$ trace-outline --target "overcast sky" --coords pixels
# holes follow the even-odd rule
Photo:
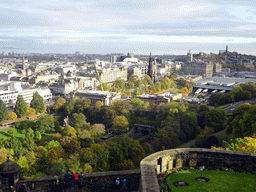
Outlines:
[[[256,55],[256,0],[245,0],[241,1],[231,0],[120,0],[0,0],[0,51],[32,52],[47,53],[73,53],[78,50],[81,53],[95,53],[99,54],[114,53],[124,53],[131,52],[137,54],[149,54],[150,50],[153,54],[186,54],[190,48],[193,53],[204,52],[209,53],[211,52],[218,53],[218,50],[224,50],[227,44],[229,46],[229,51],[236,51],[242,53]]]

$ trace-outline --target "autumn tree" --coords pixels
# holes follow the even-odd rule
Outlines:
[[[71,126],[67,125],[69,126],[64,127],[64,129],[62,131],[62,135],[76,138],[77,137],[76,132],[77,134],[77,130]]]
[[[77,136],[80,143],[81,143],[81,147],[83,148],[90,147],[93,141],[91,137],[91,133],[87,130],[85,129],[83,130],[78,132]]]
[[[8,114],[8,110],[5,103],[4,104],[3,100],[0,99],[0,121],[2,121],[7,120]]]
[[[116,116],[113,121],[112,124],[112,131],[115,133],[119,134],[125,132],[127,132],[129,128],[129,123],[126,117],[122,115],[120,116]]]
[[[23,98],[23,97],[22,95],[18,95],[17,100],[15,106],[14,112],[16,113],[19,118],[20,118],[26,115],[27,113],[28,107],[27,109],[27,104]]]
[[[33,99],[32,99],[30,104],[31,108],[36,109],[34,110],[38,113],[42,113],[45,109],[43,97],[39,95],[40,94],[36,91],[33,95]]]
[[[17,118],[17,116],[15,112],[10,112],[8,115],[8,120],[12,120]]]
[[[103,144],[99,145],[101,144],[92,144],[91,148],[93,152],[94,153],[96,158],[96,163],[97,161],[96,166],[97,170],[102,171],[107,171],[109,167],[108,161],[109,155],[109,150],[108,152],[107,147]]]
[[[10,158],[10,160],[14,160],[14,156],[13,158],[14,153],[13,149],[9,148],[3,148],[5,147],[1,148],[0,149],[0,164],[1,164],[7,160],[7,158],[5,157],[9,156]]]
[[[93,124],[91,127],[90,132],[92,137],[96,138],[100,138],[98,137],[105,135],[106,132],[105,127],[103,124]]]
[[[152,85],[153,83],[151,77],[148,75],[144,75],[142,79],[143,84],[146,85]]]
[[[86,118],[84,114],[80,113],[73,113],[71,117],[71,123],[70,125],[75,128],[79,131],[85,129],[90,129],[90,123],[88,123],[86,122]]]
[[[27,115],[33,115],[37,112],[32,108],[28,108],[27,113]]]
[[[53,110],[56,112],[64,109],[65,103],[66,105],[66,100],[63,98],[59,98],[53,105]]]

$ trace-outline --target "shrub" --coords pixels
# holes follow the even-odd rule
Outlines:
[[[17,118],[17,114],[14,112],[10,112],[8,115],[8,120],[12,120]]]

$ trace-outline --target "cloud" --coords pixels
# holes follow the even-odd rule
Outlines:
[[[254,2],[248,0],[242,1],[234,0],[230,1],[202,0],[149,0],[90,0],[86,1],[82,0],[22,0],[1,0],[0,5],[0,29],[1,39],[8,39],[8,47],[23,47],[27,49],[31,46],[33,50],[47,49],[48,51],[52,45],[56,50],[61,50],[61,44],[64,45],[72,44],[71,48],[79,47],[83,47],[83,44],[88,43],[92,46],[93,42],[98,43],[102,42],[107,47],[125,47],[124,45],[117,46],[117,43],[126,44],[133,44],[137,46],[148,43],[166,45],[168,43],[184,43],[188,42],[193,43],[231,43],[233,44],[254,42],[256,35],[256,29],[255,25],[256,19],[256,7]],[[116,46],[110,46],[112,42]]]

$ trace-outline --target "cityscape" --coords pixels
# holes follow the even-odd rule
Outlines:
[[[39,192],[62,191],[111,192],[116,191],[161,192],[185,190],[192,191],[255,191],[256,157],[256,89],[255,14],[254,3],[250,1],[230,1],[216,2],[208,0],[199,1],[195,0],[131,1],[123,0],[95,1],[63,0],[30,1],[4,0],[0,5],[0,126],[0,192]]]

